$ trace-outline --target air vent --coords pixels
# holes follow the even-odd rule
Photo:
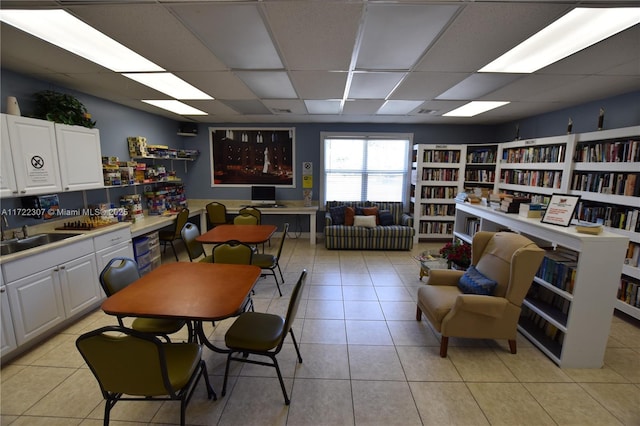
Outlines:
[[[437,115],[439,111],[440,110],[425,109],[421,109],[416,113],[420,114]]]
[[[285,108],[271,108],[271,111],[275,114],[290,114],[292,113],[291,109]]]

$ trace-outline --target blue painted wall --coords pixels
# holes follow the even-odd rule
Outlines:
[[[122,159],[128,159],[128,150],[126,140],[127,136],[145,136],[150,144],[162,144],[177,148],[198,149],[201,154],[198,160],[187,164],[186,175],[182,162],[173,162],[179,176],[184,179],[188,198],[219,199],[249,199],[249,187],[229,188],[211,187],[209,127],[262,127],[295,127],[296,155],[296,188],[277,188],[278,200],[298,200],[302,198],[301,163],[310,160],[314,165],[314,200],[318,199],[320,152],[320,132],[391,132],[414,133],[414,143],[465,143],[498,142],[513,140],[515,135],[515,125],[519,125],[521,138],[546,137],[565,133],[568,117],[574,119],[573,131],[577,133],[596,130],[599,107],[605,108],[605,128],[617,128],[640,124],[640,91],[545,114],[502,125],[438,125],[424,124],[418,125],[400,124],[282,123],[264,125],[256,122],[242,126],[228,123],[199,124],[197,137],[176,136],[179,122],[114,103],[47,82],[2,69],[0,73],[0,111],[6,112],[6,96],[15,96],[18,100],[22,115],[28,116],[32,114],[34,105],[33,94],[41,90],[53,90],[71,94],[81,101],[92,115],[100,131],[103,156],[116,156]],[[88,204],[110,201],[117,203],[121,193],[132,193],[133,188],[85,191]],[[81,193],[60,194],[61,203],[64,208],[72,209],[85,207]],[[36,219],[12,219],[11,228],[38,223]],[[20,199],[2,199],[2,208],[21,207]],[[295,220],[285,217],[271,216],[266,220]],[[319,230],[322,230],[322,214],[318,215]],[[308,224],[300,224],[302,231],[308,231]]]

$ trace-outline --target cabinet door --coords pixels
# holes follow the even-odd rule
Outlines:
[[[104,186],[102,170],[100,139],[98,129],[91,129],[80,126],[65,125],[56,123],[55,130],[59,160],[62,186],[62,191],[74,191],[99,188]]]
[[[11,314],[6,288],[3,284],[0,288],[0,305],[1,321],[2,321],[0,333],[1,333],[0,338],[1,341],[0,346],[0,356],[3,356],[17,348],[17,347]]]
[[[7,124],[6,114],[1,115],[0,129],[1,133],[0,142],[1,151],[0,152],[0,197],[5,197],[16,196],[18,192],[13,164],[13,161]]]
[[[14,167],[19,196],[59,192],[61,189],[58,157],[55,138],[54,123],[47,121],[18,116],[6,115]]]
[[[98,275],[101,272],[110,260],[116,257],[123,257],[134,258],[134,256],[131,239],[129,241],[122,243],[112,247],[97,251],[96,256],[98,271]]]
[[[56,268],[46,270],[6,284],[9,295],[9,301],[16,337],[17,344],[20,345],[62,322],[65,318],[65,313],[60,286],[59,275]]]
[[[62,265],[59,268],[61,288],[65,311],[67,319],[98,303],[101,298],[96,261],[93,254],[89,254]]]

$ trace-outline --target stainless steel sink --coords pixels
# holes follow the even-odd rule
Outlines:
[[[39,234],[22,239],[13,239],[0,242],[0,255],[6,255],[26,250],[73,237],[80,234],[66,233],[42,233],[44,234]]]

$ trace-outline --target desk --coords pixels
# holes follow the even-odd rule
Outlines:
[[[261,211],[262,215],[306,215],[309,217],[310,229],[310,245],[316,246],[317,218],[317,214],[319,209],[317,201],[311,206],[305,207],[303,201],[291,200],[281,200],[280,202],[286,207],[268,208],[264,208],[256,207]],[[200,209],[204,210],[201,214],[201,230],[207,229],[206,214],[206,204],[215,200],[194,199],[188,199],[189,208]],[[251,204],[250,201],[242,200],[225,200],[215,199],[219,202],[225,205],[228,214],[237,214],[241,208]]]
[[[196,240],[205,244],[216,244],[225,242],[231,240],[237,240],[243,243],[251,245],[259,244],[267,242],[275,232],[277,228],[275,225],[219,225],[196,238]]]
[[[162,265],[108,298],[102,304],[103,311],[108,314],[118,316],[182,319],[195,322],[197,334],[201,342],[214,351],[221,352],[226,351],[213,345],[207,338],[202,328],[202,321],[218,321],[237,315],[261,274],[261,270],[258,266],[224,264],[177,262]]]

